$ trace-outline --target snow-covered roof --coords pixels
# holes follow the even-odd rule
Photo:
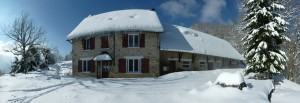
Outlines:
[[[119,31],[143,31],[158,32],[162,32],[163,28],[161,23],[155,11],[138,9],[130,9],[128,10],[122,10],[109,12],[87,17],[67,36],[68,41],[69,40],[75,38],[84,36],[96,33],[110,32]]]
[[[107,54],[102,54],[97,56],[93,59],[96,61],[100,61],[111,60],[113,59]]]
[[[240,60],[245,60],[243,56],[228,42],[224,40],[205,33],[201,32],[188,28],[182,27],[183,26],[171,25],[164,25],[164,32],[160,34],[160,48],[161,50],[170,51],[185,52],[192,53],[209,55],[228,58]]]

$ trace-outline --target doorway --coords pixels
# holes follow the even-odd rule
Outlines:
[[[170,60],[169,71],[171,73],[176,71],[176,61],[174,60]]]
[[[208,70],[213,70],[214,68],[214,63],[212,62],[208,62]]]
[[[109,61],[102,61],[101,66],[102,73],[100,74],[102,74],[102,78],[108,78],[109,76]]]

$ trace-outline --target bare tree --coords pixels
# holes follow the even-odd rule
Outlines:
[[[20,68],[15,70],[12,70],[12,72],[16,72],[18,73],[20,72],[27,73],[29,69],[30,58],[32,58],[32,55],[28,55],[30,54],[28,49],[33,46],[35,45],[39,45],[44,38],[45,30],[41,27],[37,27],[33,24],[33,20],[28,16],[30,16],[28,12],[22,12],[20,17],[16,18],[12,25],[8,26],[10,28],[6,29],[3,29],[2,27],[3,34],[14,41],[15,41],[15,45],[13,45],[13,48],[9,51],[16,55],[20,55],[22,58],[20,61]]]
[[[284,73],[284,76],[288,79],[295,82],[299,74],[299,68],[300,60],[299,62],[300,56],[299,58],[300,48],[300,41],[299,43],[300,38],[300,34],[298,29],[300,28],[300,10],[299,12],[300,6],[300,2],[296,0],[285,0],[281,2],[285,7],[285,9],[286,10],[282,11],[282,15],[286,21],[290,22],[289,23],[288,27],[289,29],[286,33],[285,31],[285,35],[290,38],[291,41],[290,42],[286,42],[284,46],[283,44],[283,50],[284,48],[289,59],[287,62],[287,67]]]

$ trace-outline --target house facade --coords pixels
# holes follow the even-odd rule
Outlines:
[[[238,58],[225,55],[216,55],[207,53],[199,52],[195,49],[187,42],[186,45],[179,45],[179,47],[174,46],[181,41],[188,41],[180,31],[176,30],[176,26],[166,26],[162,25],[155,11],[147,10],[131,9],[133,10],[124,10],[109,12],[87,17],[67,36],[67,40],[72,43],[72,52],[73,74],[75,76],[86,77],[109,78],[123,78],[146,77],[157,77],[157,76],[172,72],[186,70],[204,70],[222,68],[233,68],[238,67],[238,62],[244,58],[229,44],[230,50],[235,51],[233,55],[239,55]],[[174,31],[179,34],[179,37],[184,37],[180,39],[176,39],[177,35],[171,35]],[[173,46],[172,43],[176,43]]]

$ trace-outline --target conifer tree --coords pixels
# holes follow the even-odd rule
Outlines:
[[[286,62],[288,58],[287,57],[284,51],[281,50],[280,45],[281,44],[286,41],[290,39],[283,35],[282,33],[288,29],[284,26],[287,24],[278,12],[278,10],[283,10],[284,6],[280,5],[277,0],[250,0],[245,4],[245,8],[247,13],[243,21],[247,23],[244,29],[247,34],[242,40],[244,41],[244,45],[247,47],[244,55],[246,59],[248,65],[246,68],[246,75],[251,72],[258,73],[263,73],[267,74],[270,79],[272,75],[280,74],[285,68]]]

